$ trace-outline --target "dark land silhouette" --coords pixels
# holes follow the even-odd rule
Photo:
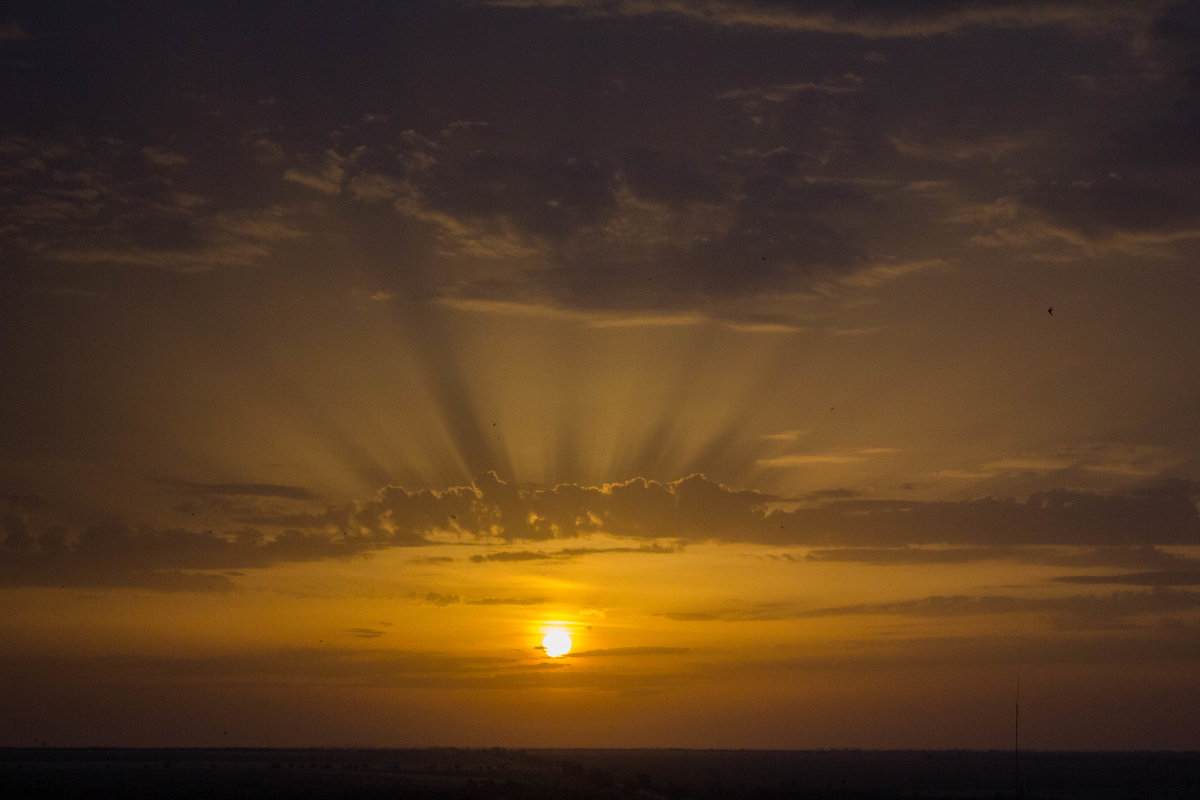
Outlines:
[[[848,800],[986,798],[1020,798],[1112,800],[1194,798],[1200,790],[1200,752],[1021,752],[1020,787],[1015,786],[1012,751],[871,751],[849,750],[791,751],[638,749],[374,749],[124,748],[0,748],[0,796],[11,798],[465,798],[754,798],[823,798]]]

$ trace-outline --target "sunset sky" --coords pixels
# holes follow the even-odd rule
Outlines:
[[[436,0],[432,2],[5,3],[0,40],[0,744],[1011,748],[1018,675],[1023,747],[1049,749],[1200,749],[1200,2],[1062,0],[893,2],[889,0]],[[553,658],[540,643],[554,629],[572,637],[572,652]]]

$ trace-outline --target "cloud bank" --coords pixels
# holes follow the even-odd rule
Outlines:
[[[3,519],[4,534],[0,581],[5,585],[143,585],[152,588],[226,588],[230,581],[219,572],[322,559],[358,557],[381,549],[445,543],[543,543],[602,534],[644,543],[627,547],[503,550],[470,556],[476,564],[571,559],[602,552],[668,554],[685,543],[738,543],[816,549],[807,557],[814,561],[855,561],[863,563],[951,563],[1006,558],[1053,564],[1194,568],[1191,560],[1157,550],[1159,546],[1200,544],[1196,484],[1170,480],[1122,492],[1057,491],[1036,493],[1025,499],[993,498],[955,502],[920,502],[840,497],[788,510],[771,494],[728,487],[697,474],[667,483],[640,478],[601,486],[563,484],[550,488],[519,487],[487,472],[469,485],[426,491],[387,486],[368,502],[326,508],[323,512],[261,515],[255,527],[219,531],[133,527],[114,519],[73,532],[59,525],[38,529],[35,512],[11,508]],[[202,491],[307,498],[303,488],[253,484],[205,485]],[[1092,555],[1062,552],[1061,547],[1093,548]],[[1171,581],[1151,575],[1140,579],[1162,585]]]

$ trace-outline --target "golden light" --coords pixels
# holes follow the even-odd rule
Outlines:
[[[542,642],[542,646],[546,654],[550,657],[555,658],[560,657],[568,653],[572,647],[572,640],[569,634],[566,630],[558,629],[547,631],[543,637]]]

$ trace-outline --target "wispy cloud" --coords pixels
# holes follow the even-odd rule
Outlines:
[[[992,26],[1006,28],[1026,28],[1065,24],[1091,30],[1131,19],[1145,21],[1161,3],[1131,5],[1112,2],[1090,3],[1079,0],[1072,2],[988,3],[938,4],[922,10],[906,4],[847,5],[830,2],[805,3],[794,7],[774,3],[731,0],[543,0],[484,0],[489,5],[501,7],[575,10],[593,16],[621,16],[678,15],[716,26],[740,26],[781,31],[850,34],[872,39],[925,37],[951,33],[969,26]]]
[[[468,312],[557,320],[595,329],[688,327],[706,325],[747,333],[778,334],[791,334],[804,332],[805,327],[779,322],[756,322],[731,319],[695,312],[675,312],[665,311],[657,313],[638,312],[591,311],[562,307],[547,303],[520,302],[456,297],[440,297],[437,302],[450,308]]]
[[[978,159],[995,160],[1008,156],[1026,146],[1028,142],[1010,137],[989,136],[974,140],[952,139],[923,140],[910,134],[897,134],[887,138],[899,154],[907,157],[940,161],[957,162]]]
[[[788,553],[780,554],[777,558],[800,562],[832,563],[836,562],[887,565],[962,564],[986,561],[1009,561],[1017,563],[1070,567],[1149,568],[1162,568],[1161,572],[1136,574],[1188,575],[1200,565],[1200,561],[1154,547],[1120,547],[1070,548],[1027,545],[1019,546],[920,547],[863,547],[814,549],[802,555]],[[1080,576],[1080,580],[1070,577],[1059,579],[1069,582],[1119,582]]]
[[[862,77],[851,73],[847,73],[838,78],[819,82],[805,81],[789,83],[778,83],[767,86],[727,90],[717,95],[717,100],[739,100],[743,102],[759,102],[782,103],[804,93],[813,92],[824,94],[837,94],[858,92],[862,90]]]
[[[840,278],[837,282],[839,286],[862,289],[872,288],[912,275],[937,270],[945,270],[949,268],[949,263],[943,259],[927,259],[923,260],[898,263],[879,263],[864,267]]]
[[[342,191],[342,183],[346,173],[342,163],[342,158],[335,151],[328,151],[319,159],[320,163],[311,168],[289,168],[284,171],[283,180],[301,185],[327,195],[336,196]]]
[[[1168,473],[1177,460],[1167,448],[1133,443],[1103,442],[1085,442],[1063,447],[1044,453],[1031,453],[988,461],[969,469],[944,470],[937,473],[943,477],[966,479],[984,479],[1005,475],[1029,473],[1046,475],[1074,470],[1134,478],[1148,479]]]
[[[624,647],[573,651],[568,655],[573,658],[612,657],[628,657],[649,656],[678,655],[690,652],[690,648],[654,646],[634,646]]]
[[[492,553],[471,555],[469,560],[474,563],[535,561],[546,560],[571,560],[591,555],[621,553],[666,554],[678,552],[680,547],[652,543],[635,547],[612,547],[598,548],[586,547],[564,548],[554,551],[501,551]]]
[[[84,265],[125,265],[188,273],[255,264],[267,258],[280,243],[308,236],[308,231],[297,225],[291,212],[282,206],[232,207],[211,204],[203,193],[188,190],[189,180],[179,174],[191,166],[189,158],[163,147],[149,144],[140,148],[118,139],[79,139],[64,141],[18,137],[6,139],[2,148],[13,187],[0,202],[5,218],[6,236],[29,259]],[[141,162],[135,170],[129,163]]]
[[[1065,614],[1078,617],[1116,622],[1132,616],[1169,613],[1200,608],[1200,592],[1158,589],[1150,592],[1117,592],[1107,595],[1076,595],[1068,597],[1036,598],[1001,595],[971,596],[967,595],[933,596],[904,601],[831,607],[799,612],[800,617],[818,617],[856,615],[892,615],[929,617],[987,615],[1022,613]]]
[[[894,454],[900,451],[894,448],[859,448],[848,453],[796,454],[759,459],[757,462],[760,466],[778,468],[825,464],[837,465],[859,463],[864,461],[873,456]]]
[[[188,159],[184,156],[161,147],[147,146],[141,149],[142,155],[151,163],[158,166],[177,166],[189,163]]]
[[[1135,617],[1168,615],[1200,608],[1200,592],[1155,587],[1152,591],[1118,591],[1105,595],[1074,595],[1066,597],[1032,597],[1008,595],[938,595],[898,601],[812,608],[804,608],[788,603],[762,603],[729,609],[661,613],[663,617],[682,622],[725,621],[746,622],[855,616],[892,616],[930,618],[1030,614],[1041,615],[1057,626],[1093,628],[1107,626],[1122,627]]]
[[[465,598],[457,594],[449,594],[434,592],[419,593],[413,592],[409,596],[414,599],[424,603],[443,607],[453,605],[482,606],[531,606],[545,604],[549,600],[544,597],[495,597]]]
[[[354,638],[375,639],[384,636],[386,632],[384,631],[372,628],[350,628],[345,632]]]
[[[1107,575],[1080,575],[1062,576],[1054,579],[1058,582],[1089,585],[1112,584],[1135,586],[1200,586],[1200,569],[1165,570]]]

